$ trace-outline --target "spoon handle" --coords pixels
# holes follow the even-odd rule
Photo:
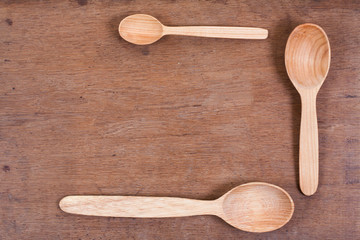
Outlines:
[[[221,38],[244,39],[266,39],[268,35],[268,30],[260,28],[240,27],[229,27],[207,26],[195,26],[177,27],[173,27],[163,26],[163,35],[182,35],[189,36],[206,37]]]
[[[299,164],[300,186],[301,189],[304,194],[309,196],[315,193],[317,189],[318,183],[318,174],[319,169],[318,164],[318,157],[319,153],[318,146],[318,130],[316,108],[316,99],[317,91],[308,91],[301,95],[302,106],[300,136]]]
[[[206,201],[181,198],[163,197],[151,197],[129,196],[67,196],[62,199],[59,204],[60,208],[65,212],[75,214],[96,216],[119,217],[155,218],[176,217],[199,215],[209,215],[216,214],[217,210],[220,205],[215,201]]]

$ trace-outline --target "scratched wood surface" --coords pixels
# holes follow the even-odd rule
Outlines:
[[[234,0],[162,1],[129,0],[125,1],[6,1],[0,3],[0,239],[294,239],[355,239],[360,237],[360,138],[360,1],[238,1]],[[278,231],[262,234],[253,234],[240,231],[213,216],[160,219],[105,218],[70,215],[62,212],[57,205],[62,196],[74,194],[99,194],[185,197],[199,199],[215,199],[233,187],[251,181],[264,181],[281,186],[291,194],[296,206],[293,219]],[[305,22],[318,23],[327,32],[332,49],[332,60],[329,74],[319,93],[317,101],[320,147],[320,181],[317,193],[312,198],[302,195],[298,187],[298,153],[300,117],[300,98],[287,76],[284,64],[284,51],[287,38],[293,27]],[[166,25],[214,25],[261,27],[269,29],[269,38],[265,40],[238,40],[167,36],[150,46],[136,46],[123,41],[116,31],[121,18],[134,13],[145,13],[153,15]]]

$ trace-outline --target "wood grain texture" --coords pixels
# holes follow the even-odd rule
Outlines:
[[[318,127],[318,123],[316,109],[316,99],[317,91],[310,90],[308,91],[304,91],[301,96],[301,105],[302,105],[299,142],[299,182],[300,188],[303,193],[308,196],[314,195],[318,187],[319,169],[319,146]]]
[[[294,204],[292,198],[286,191],[279,187],[268,183],[252,182],[236,187],[217,199],[213,200],[197,200],[182,198],[164,197],[124,196],[119,196],[91,195],[67,196],[60,200],[59,206],[65,212],[75,214],[94,216],[117,217],[154,218],[181,217],[200,215],[214,215],[219,217],[229,224],[243,231],[259,233],[267,232],[277,230],[286,224],[292,217],[294,210]]]
[[[226,38],[235,39],[266,39],[268,35],[268,30],[260,28],[238,27],[212,26],[165,26],[157,19],[152,16],[145,14],[136,14],[125,17],[119,24],[119,33],[125,41],[140,45],[147,45],[155,42],[165,35],[197,36],[198,37]]]
[[[130,1],[78,1],[1,1],[0,6],[0,232],[1,239],[284,239],[357,239],[360,233],[359,207],[360,133],[360,48],[359,3],[355,1],[159,1],[150,3],[144,0]],[[70,215],[62,212],[58,206],[60,199],[67,195],[128,195],[181,197],[195,199],[216,199],[235,186],[252,181],[265,181],[282,187],[293,197],[296,209],[290,222],[277,231],[259,235],[243,232],[229,226],[220,219],[211,216],[159,219],[104,218]],[[303,195],[298,188],[299,133],[301,102],[299,95],[287,75],[284,62],[284,51],[288,36],[297,25],[307,22],[317,23],[327,32],[332,49],[331,69],[317,97],[317,111],[319,134],[319,188],[310,198]],[[119,22],[126,16],[140,12],[153,15],[168,25],[237,25],[262,27],[269,30],[269,39],[260,41],[182,37],[165,37],[150,46],[136,46],[121,39],[118,33]]]
[[[316,192],[318,186],[319,166],[319,157],[318,130],[316,108],[316,96],[328,73],[330,67],[331,55],[331,51],[328,38],[324,30],[319,25],[307,23],[298,26],[293,30],[288,39],[285,51],[285,63],[288,75],[301,97],[302,103],[301,124],[300,128],[299,171],[300,188],[305,195],[310,196]]]

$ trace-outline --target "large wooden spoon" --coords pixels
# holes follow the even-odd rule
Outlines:
[[[127,17],[122,20],[119,25],[119,32],[122,38],[131,43],[142,45],[150,44],[155,42],[165,35],[180,35],[204,37],[224,38],[247,39],[266,39],[268,35],[268,31],[266,29],[245,27],[229,27],[207,26],[197,26],[173,27],[165,26],[155,18],[149,15],[143,14],[135,14]]]
[[[319,153],[318,146],[318,131],[316,111],[316,96],[327,75],[330,65],[331,52],[330,51],[330,46],[327,35],[322,28],[314,24],[304,24],[296,27],[291,34],[287,42],[285,53],[285,62],[288,75],[301,97],[302,107],[300,135],[299,165],[300,187],[304,194],[310,196],[316,192],[318,184],[318,174],[319,170],[318,163],[318,157]]]
[[[253,182],[236,187],[221,197],[215,200],[196,200],[180,198],[164,197],[113,196],[68,196],[62,199],[59,204],[61,209],[66,212],[76,214],[97,216],[118,217],[155,218],[176,217],[202,215],[215,215],[221,218],[231,225],[239,229],[250,232],[266,232],[275,230],[283,226],[291,219],[294,209],[294,204],[292,199],[288,193],[281,188],[271,184],[257,182]]]

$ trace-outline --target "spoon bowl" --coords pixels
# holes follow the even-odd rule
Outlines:
[[[239,186],[233,189],[223,196],[223,216],[221,216],[226,222],[235,227],[244,231],[253,232],[266,232],[275,230],[283,226],[291,219],[294,209],[294,204],[289,194],[281,188],[271,184],[254,182],[256,183],[250,183]]]
[[[275,230],[286,224],[292,217],[294,210],[294,204],[292,199],[286,191],[272,184],[257,182],[242,185],[235,188],[216,200],[196,200],[180,198],[164,197],[115,196],[67,196],[60,201],[59,205],[62,210],[69,213],[96,216],[119,217],[156,218],[189,216],[200,215],[216,215],[234,227],[249,232],[266,232]]]
[[[326,34],[322,28],[314,24],[303,24],[296,27],[291,34],[286,45],[285,56],[285,62],[287,71],[290,79],[297,88],[316,87],[320,88],[328,73],[330,65],[330,45]]]
[[[163,25],[155,18],[149,15],[143,14],[134,14],[136,15],[131,15],[125,18],[120,22],[119,29],[119,33],[121,37],[129,42],[139,45],[144,45],[153,43],[160,39],[163,35]]]
[[[180,35],[189,36],[208,37],[223,38],[246,39],[265,39],[268,35],[268,30],[260,28],[236,27],[227,27],[205,26],[172,27],[166,26],[152,16],[144,14],[135,14],[127,17],[122,20],[119,25],[119,33],[122,38],[131,43],[139,45],[143,45],[150,44],[155,42],[165,35]]]

